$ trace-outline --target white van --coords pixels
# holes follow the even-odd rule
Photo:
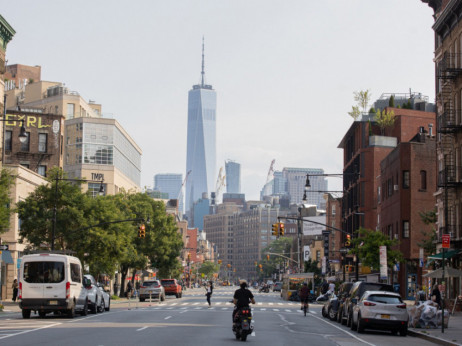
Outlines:
[[[75,311],[80,311],[81,315],[86,315],[88,310],[87,293],[84,285],[86,280],[82,274],[82,266],[80,260],[76,257],[60,254],[42,253],[40,254],[26,255],[22,257],[19,278],[19,289],[18,296],[23,318],[30,318],[31,311],[38,312],[40,317],[44,317],[47,313],[54,312],[59,312],[67,314],[71,318],[75,317]]]

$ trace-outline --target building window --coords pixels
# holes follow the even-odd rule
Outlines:
[[[27,152],[29,151],[30,141],[30,132],[26,132],[27,136],[27,137],[24,142],[21,142],[21,147],[20,151]]]
[[[321,258],[321,252],[320,250],[316,250],[316,261],[319,262],[320,262]]]
[[[332,205],[331,210],[331,215],[334,216],[336,215],[336,206],[334,205]]]
[[[422,190],[426,190],[427,188],[427,176],[426,171],[422,170],[421,172],[420,170],[420,189]]]
[[[47,134],[45,133],[39,133],[39,138],[38,151],[42,153],[46,153],[47,151]]]
[[[46,166],[44,165],[40,165],[39,164],[37,173],[40,175],[45,177],[46,175]]]
[[[403,238],[409,238],[409,221],[403,221],[403,230],[402,228],[403,235],[402,233]]]
[[[75,114],[75,105],[71,103],[68,103],[67,106],[67,119],[73,119]]]
[[[410,186],[410,172],[408,171],[403,171],[403,178],[402,187],[405,188],[409,188]]]
[[[12,149],[12,131],[6,131],[5,134],[5,150],[7,151],[11,151]]]

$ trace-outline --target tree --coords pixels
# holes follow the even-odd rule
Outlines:
[[[288,261],[287,257],[289,257],[292,240],[286,237],[281,237],[272,242],[272,243],[262,250],[262,256],[263,260],[261,261],[263,272],[263,276],[268,277],[276,271],[278,267],[280,268]]]
[[[201,264],[201,266],[198,271],[199,271],[199,273],[203,274],[210,280],[213,276],[214,273],[218,273],[219,269],[220,266],[217,264],[213,262],[205,262]]]
[[[10,189],[14,184],[16,177],[7,170],[3,168],[0,172],[0,234],[8,231],[9,227],[10,216],[13,211],[10,207],[12,200],[10,196]]]
[[[368,89],[364,91],[354,92],[354,99],[357,103],[356,106],[352,106],[352,111],[347,113],[355,120],[357,120],[362,111],[364,114],[367,110],[371,95]]]
[[[389,107],[395,107],[394,96],[395,95],[391,95],[389,99]]]
[[[394,125],[396,118],[395,114],[393,110],[383,109],[385,110],[378,110],[376,114],[376,122],[380,128],[381,130],[381,134],[384,135],[385,133],[385,129]]]
[[[322,275],[321,270],[319,267],[319,263],[318,261],[309,259],[309,260],[304,262],[304,271],[308,273],[312,272],[313,274],[314,272],[314,282],[315,286],[319,286],[321,283],[322,279]]]
[[[379,259],[380,252],[379,250],[380,246],[387,246],[387,263],[388,267],[392,267],[395,264],[403,261],[403,254],[398,250],[393,249],[399,244],[398,240],[391,239],[379,231],[375,231],[363,228],[360,228],[356,233],[360,237],[355,237],[352,241],[352,247],[349,252],[351,254],[356,254],[364,265],[369,266],[375,269],[380,269],[380,257]]]

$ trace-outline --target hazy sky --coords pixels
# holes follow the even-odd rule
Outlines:
[[[70,90],[78,91],[85,99],[102,104],[104,116],[117,119],[142,149],[142,187],[153,187],[153,176],[158,173],[186,173],[187,95],[192,86],[200,81],[202,35],[205,37],[205,79],[217,92],[217,172],[227,158],[241,163],[242,189],[248,199],[256,199],[265,181],[272,158],[276,160],[275,170],[285,167],[323,168],[326,173],[341,173],[343,165],[342,150],[336,148],[353,121],[347,113],[354,103],[353,91],[369,89],[374,100],[387,93],[421,92],[434,100],[434,83],[432,9],[419,0],[206,0],[150,1],[86,0],[73,1],[53,0],[19,0],[3,2],[0,13],[17,32],[7,47],[8,64],[41,65],[43,80],[64,82]],[[329,189],[340,189],[341,179],[329,179]]]

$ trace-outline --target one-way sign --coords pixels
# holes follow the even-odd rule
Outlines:
[[[5,245],[7,244],[3,245],[0,245],[0,251],[5,251],[9,250],[9,245]]]

